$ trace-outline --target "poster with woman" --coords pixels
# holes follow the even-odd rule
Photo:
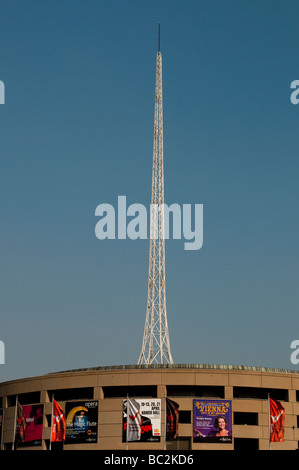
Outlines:
[[[207,442],[232,443],[232,415],[231,400],[209,400],[193,399],[193,442]]]

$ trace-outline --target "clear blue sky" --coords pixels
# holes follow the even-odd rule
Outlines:
[[[177,363],[213,363],[297,369],[290,361],[290,342],[299,338],[298,287],[299,106],[290,103],[290,83],[299,77],[298,46],[299,3],[295,1],[257,0],[136,1],[68,0],[16,0],[0,2],[0,78],[5,84],[5,105],[0,106],[1,209],[0,254],[0,339],[5,342],[6,364],[0,366],[0,381],[74,368],[137,363],[141,347],[147,296],[148,240],[98,240],[95,236],[95,208],[102,203],[116,204],[118,195],[126,195],[128,203],[150,204],[155,75],[158,23],[161,22],[161,46],[163,63],[165,203],[204,205],[204,245],[199,251],[184,251],[183,240],[171,240],[166,243],[167,310],[173,359]]]

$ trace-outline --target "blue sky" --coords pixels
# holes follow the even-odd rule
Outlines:
[[[299,338],[298,301],[298,169],[299,108],[290,102],[290,83],[299,78],[298,55],[299,2],[268,0],[128,1],[76,0],[26,1],[0,2],[0,79],[5,83],[5,105],[0,106],[1,267],[0,338],[5,344],[5,365],[0,365],[0,381],[74,368],[137,363],[141,347],[147,295],[148,240],[98,240],[95,235],[95,209],[101,202],[116,205],[118,196],[125,195],[128,203],[150,204],[154,107],[155,65],[160,21],[163,67],[165,203],[204,204],[204,244],[199,251],[184,251],[183,240],[166,241],[166,273],[167,307],[172,355],[175,363],[231,364],[297,369],[290,361],[290,342]]]

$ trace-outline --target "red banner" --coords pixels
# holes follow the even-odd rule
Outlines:
[[[167,415],[166,434],[166,440],[173,440],[177,439],[178,435],[178,427],[179,413],[178,408],[179,410],[179,405],[175,402],[167,398],[166,399],[166,411]]]
[[[26,419],[23,407],[21,406],[19,402],[17,402],[17,424],[16,422],[17,427],[16,431],[18,438],[21,442],[24,442],[25,438],[26,423]]]
[[[269,398],[270,416],[270,442],[284,442],[284,427],[285,411],[283,407],[279,401]]]
[[[26,419],[26,423],[25,440],[24,442],[38,441],[42,439],[43,427],[43,405],[39,404],[40,405],[27,405],[23,407]]]
[[[66,421],[65,416],[62,409],[56,400],[53,400],[53,405],[52,424],[52,428],[51,441],[54,442],[60,442],[65,440],[66,432]]]

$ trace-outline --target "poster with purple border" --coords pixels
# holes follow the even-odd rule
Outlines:
[[[193,399],[193,442],[207,442],[232,443],[232,409],[230,400],[220,400],[216,399],[209,400]]]

